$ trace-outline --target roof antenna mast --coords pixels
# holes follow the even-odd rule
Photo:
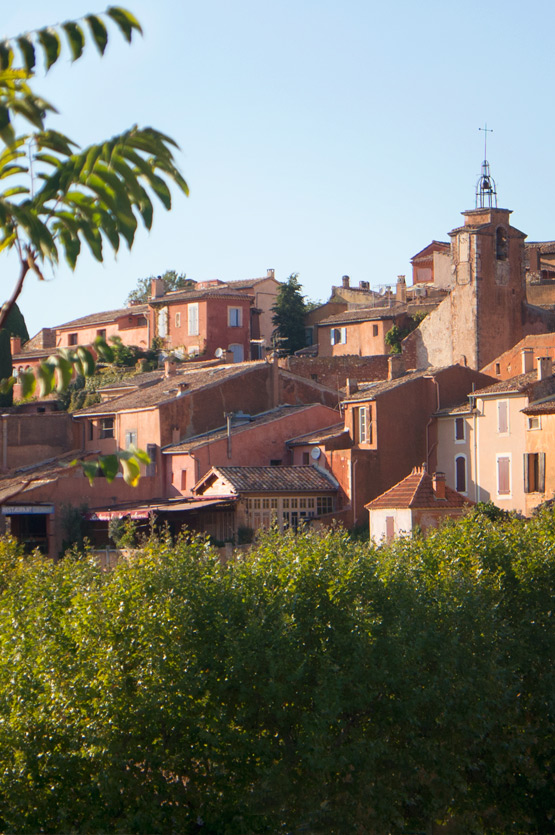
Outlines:
[[[483,128],[479,128],[480,131],[484,131],[484,159],[481,169],[481,174],[476,187],[476,208],[497,208],[497,194],[495,182],[491,176],[489,164],[487,160],[487,133],[494,130],[487,128],[487,122]]]

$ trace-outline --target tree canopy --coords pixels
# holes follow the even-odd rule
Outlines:
[[[186,274],[182,273],[178,273],[174,270],[167,270],[162,276],[152,276],[138,279],[136,288],[129,293],[126,300],[126,304],[135,303],[145,303],[149,300],[151,292],[151,281],[156,278],[161,278],[165,283],[166,291],[173,291],[194,286],[195,282],[187,278]]]
[[[47,118],[56,108],[33,91],[32,84],[36,70],[37,52],[43,56],[46,71],[60,59],[64,39],[73,62],[82,56],[87,40],[92,40],[102,56],[109,37],[108,22],[116,26],[128,42],[142,29],[131,13],[119,7],[109,7],[103,15],[88,15],[79,21],[68,21],[56,27],[49,27],[0,43],[0,142],[0,176],[5,186],[0,195],[0,250],[14,250],[19,258],[20,272],[11,295],[0,309],[0,328],[21,291],[28,272],[33,271],[40,280],[44,263],[56,264],[62,257],[73,270],[84,242],[98,262],[103,260],[105,242],[117,253],[122,240],[131,248],[139,221],[149,230],[153,219],[153,195],[168,210],[171,206],[170,182],[188,194],[187,184],[176,166],[173,154],[177,146],[172,139],[154,128],[133,126],[122,133],[83,149],[72,139],[47,126]],[[16,132],[15,116],[31,130],[25,133]]]
[[[278,341],[277,348],[282,353],[291,354],[304,347],[306,343],[305,330],[305,321],[306,307],[301,285],[298,280],[298,273],[292,273],[286,282],[282,283],[279,288],[275,304],[272,309],[274,314],[272,320],[275,327],[274,338]]]
[[[510,833],[545,835],[553,831],[554,798],[555,682],[553,621],[555,516],[547,512],[532,520],[493,523],[481,513],[475,513],[422,539],[400,541],[379,549],[351,542],[345,533],[286,535],[271,532],[240,559],[223,564],[202,539],[149,539],[133,558],[107,573],[74,553],[55,565],[42,558],[23,559],[11,543],[0,544],[0,829],[10,832],[200,832],[231,835],[287,833],[402,835],[408,833],[499,835]]]

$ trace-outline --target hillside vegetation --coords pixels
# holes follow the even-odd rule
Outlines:
[[[383,550],[351,542],[345,533],[268,536],[237,562],[222,565],[203,540],[151,538],[136,557],[103,574],[89,558],[70,554],[59,564],[21,557],[10,540],[0,544],[0,829],[4,832],[97,832],[246,834],[255,833],[549,833],[554,825],[553,741],[555,737],[553,595],[555,584],[555,517],[548,513],[527,523],[516,520],[495,524],[477,513],[422,540],[403,541]]]

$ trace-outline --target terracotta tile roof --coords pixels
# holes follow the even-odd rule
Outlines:
[[[472,414],[472,409],[468,400],[467,400],[455,406],[439,410],[434,413],[435,417],[447,416],[455,414]]]
[[[237,493],[264,492],[284,493],[289,492],[310,492],[333,491],[337,490],[336,482],[322,471],[311,466],[268,466],[263,467],[214,467],[195,488],[195,490],[213,474],[223,477]]]
[[[372,501],[364,506],[368,509],[391,508],[418,508],[422,509],[461,508],[467,505],[474,505],[473,501],[463,496],[445,484],[445,499],[438,498],[433,487],[433,477],[421,468],[414,468],[406,478]]]
[[[393,319],[400,315],[407,314],[406,305],[396,305],[389,307],[375,307],[358,308],[349,310],[329,316],[318,323],[318,327],[361,322]]]
[[[496,383],[473,392],[473,395],[479,396],[492,394],[509,393],[522,393],[527,391],[537,380],[537,371],[533,370],[524,374],[521,374],[506,380],[502,380]]]
[[[140,304],[123,308],[91,314],[65,323],[58,326],[59,329],[84,327],[84,326],[109,323],[121,317],[130,316],[146,315],[149,310],[149,304]]]
[[[436,368],[428,368],[421,370],[407,373],[392,380],[378,381],[367,383],[358,383],[358,391],[345,398],[342,402],[348,402],[362,400],[371,400],[384,393],[426,376],[430,376],[442,369]]]
[[[58,457],[50,459],[34,465],[16,469],[0,478],[0,505],[12,499],[18,498],[37,488],[56,482],[59,478],[72,473],[68,467],[69,463],[75,459],[82,460],[91,454],[74,451]]]
[[[308,444],[318,444],[337,437],[348,432],[343,423],[338,423],[329,427],[319,430],[294,437],[286,442],[288,446],[294,446]]]
[[[251,287],[254,287],[258,284],[264,281],[271,280],[276,280],[275,277],[269,276],[265,276],[263,277],[244,280],[239,280],[227,281],[226,284],[229,288],[234,289],[238,289],[242,288],[247,289]]]
[[[549,414],[555,413],[555,396],[550,398],[536,402],[521,410],[525,415]]]
[[[144,386],[148,386],[160,381],[164,376],[164,369],[159,369],[150,372],[134,373],[130,371],[121,379],[107,384],[101,387],[100,391],[103,392],[115,389],[127,389],[131,388],[136,389]]]
[[[179,371],[173,375],[158,382],[116,397],[106,402],[82,409],[73,413],[73,417],[78,417],[90,415],[109,415],[121,412],[152,408],[176,398],[179,393],[179,383],[186,384],[185,394],[227,379],[246,374],[260,367],[260,361],[217,366],[195,370]]]
[[[230,289],[227,285],[210,287],[203,290],[188,289],[170,292],[158,297],[150,299],[150,305],[167,305],[169,302],[180,301],[188,302],[201,300],[207,298],[227,298],[244,300],[251,297],[237,290]]]
[[[284,405],[263,413],[252,416],[246,416],[243,422],[232,424],[231,429],[231,435],[234,436],[242,432],[280,419],[285,416],[296,414],[310,408],[310,405]],[[189,438],[185,441],[167,446],[162,449],[165,454],[172,454],[193,451],[207,444],[223,439],[227,437],[227,426],[223,426],[217,429]],[[240,415],[235,418],[241,420]]]

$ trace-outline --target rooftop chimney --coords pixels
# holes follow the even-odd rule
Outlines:
[[[436,498],[441,500],[446,498],[445,487],[445,473],[441,472],[437,472],[432,476],[433,484],[433,488]]]
[[[21,337],[17,336],[10,336],[10,342],[11,352],[12,356],[21,352]]]
[[[530,271],[540,271],[540,252],[539,248],[529,248],[529,267]]]
[[[358,391],[357,381],[351,378],[346,378],[346,397],[349,398]]]
[[[275,269],[271,268],[268,268],[267,271],[267,277],[270,278],[275,278]]]
[[[533,348],[524,348],[521,353],[522,359],[522,373],[527,373],[533,370],[534,362]]]
[[[543,357],[537,357],[537,380],[543,380],[552,376],[552,359],[548,355]]]
[[[176,364],[174,358],[167,358],[164,362],[164,377],[167,378],[176,375]]]
[[[405,371],[404,361],[404,357],[400,354],[395,354],[388,357],[388,380],[390,381],[399,377],[403,375]]]
[[[406,304],[407,299],[407,295],[406,280],[405,275],[400,275],[397,277],[396,292],[396,301],[402,304]]]
[[[166,290],[165,282],[160,275],[156,278],[151,279],[151,298],[158,298],[164,295]]]
[[[342,275],[342,284],[343,288],[349,288],[350,284],[350,278],[348,275],[344,275],[343,277]]]

